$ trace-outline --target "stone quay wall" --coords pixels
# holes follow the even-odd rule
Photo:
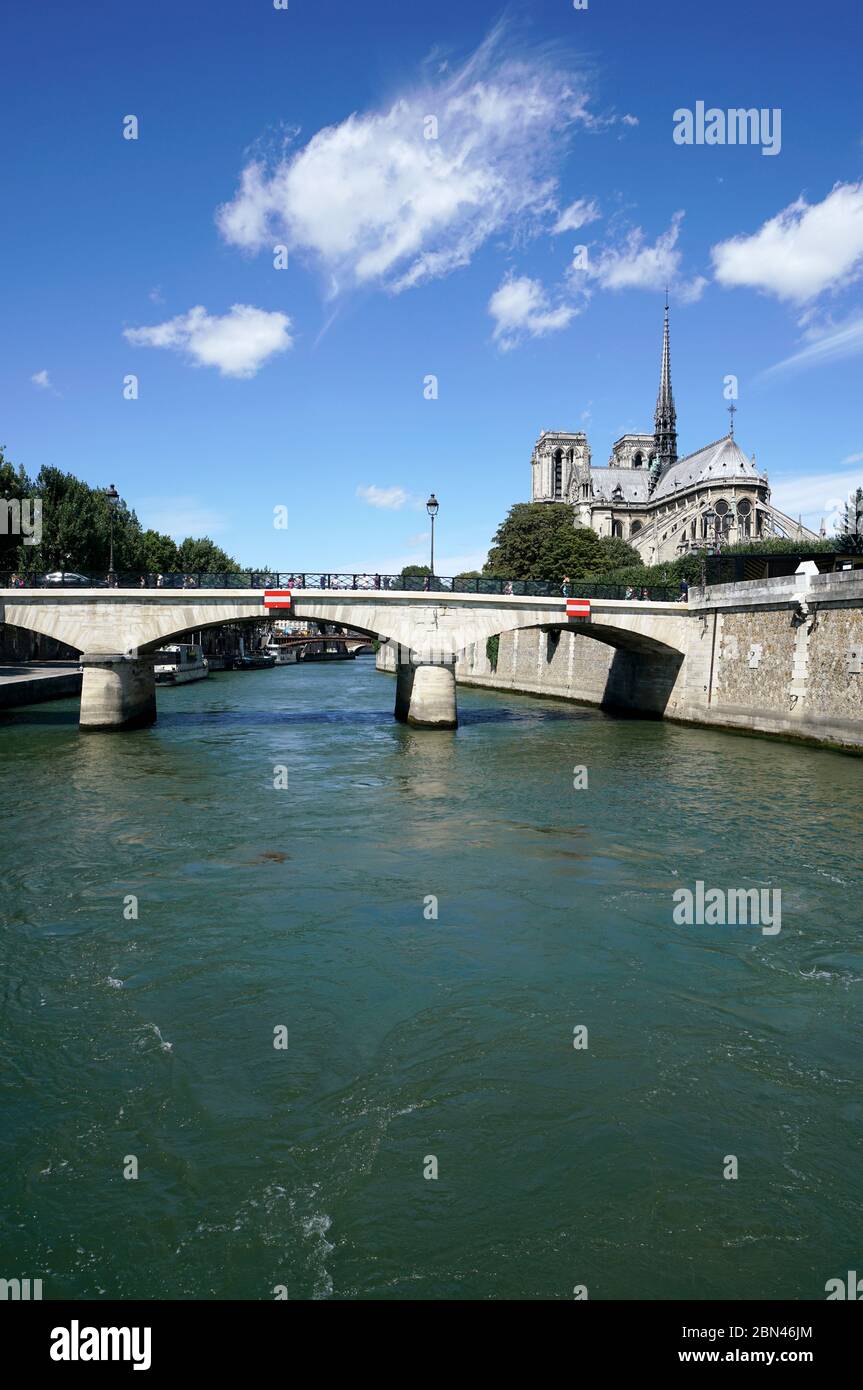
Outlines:
[[[495,667],[490,664],[484,640],[467,647],[458,657],[455,676],[460,684],[563,699],[641,715],[790,738],[863,752],[863,570],[829,574],[792,576],[691,590],[689,603],[680,608],[689,617],[679,652],[663,652],[644,644],[626,647],[626,635],[613,636],[615,645],[579,631],[577,622],[557,629],[529,628],[501,633]],[[392,653],[384,645],[378,655],[378,668],[393,670]]]

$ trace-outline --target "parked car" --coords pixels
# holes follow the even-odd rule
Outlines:
[[[87,576],[68,571],[54,571],[40,577],[37,582],[39,586],[52,587],[56,586],[71,587],[107,587],[107,580],[95,580]]]

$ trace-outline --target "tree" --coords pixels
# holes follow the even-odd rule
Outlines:
[[[173,539],[152,529],[148,529],[140,535],[140,559],[139,566],[143,572],[154,574],[175,572],[180,569],[179,554],[177,546]]]
[[[641,557],[636,549],[619,537],[601,537],[599,546],[603,570],[607,570],[642,564]]]
[[[524,503],[514,505],[496,532],[483,574],[520,580],[537,579],[560,584],[565,573],[573,580],[585,578],[606,567],[599,537],[590,528],[574,525],[572,508],[566,503]]]
[[[31,499],[33,494],[32,484],[21,466],[17,468],[6,458],[4,446],[0,446],[0,502],[16,502],[20,504]],[[0,571],[9,572],[24,568],[28,551],[31,555],[34,547],[23,545],[22,535],[15,529],[12,521],[13,513],[4,508],[9,519],[0,530]]]
[[[432,575],[429,567],[424,565],[405,565],[401,571],[402,577],[423,577]]]
[[[187,538],[179,545],[177,557],[179,568],[184,571],[200,573],[238,573],[241,567],[208,537],[199,539]]]

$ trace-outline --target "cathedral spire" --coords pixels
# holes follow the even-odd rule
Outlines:
[[[655,414],[654,447],[654,456],[659,465],[658,472],[662,473],[677,460],[676,411],[672,392],[670,368],[669,316],[668,291],[666,287],[661,375]]]

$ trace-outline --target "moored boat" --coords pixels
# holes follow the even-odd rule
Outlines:
[[[176,644],[160,650],[157,654],[158,661],[154,669],[156,683],[162,684],[182,684],[209,677],[209,662],[203,655],[201,647],[195,644]]]

